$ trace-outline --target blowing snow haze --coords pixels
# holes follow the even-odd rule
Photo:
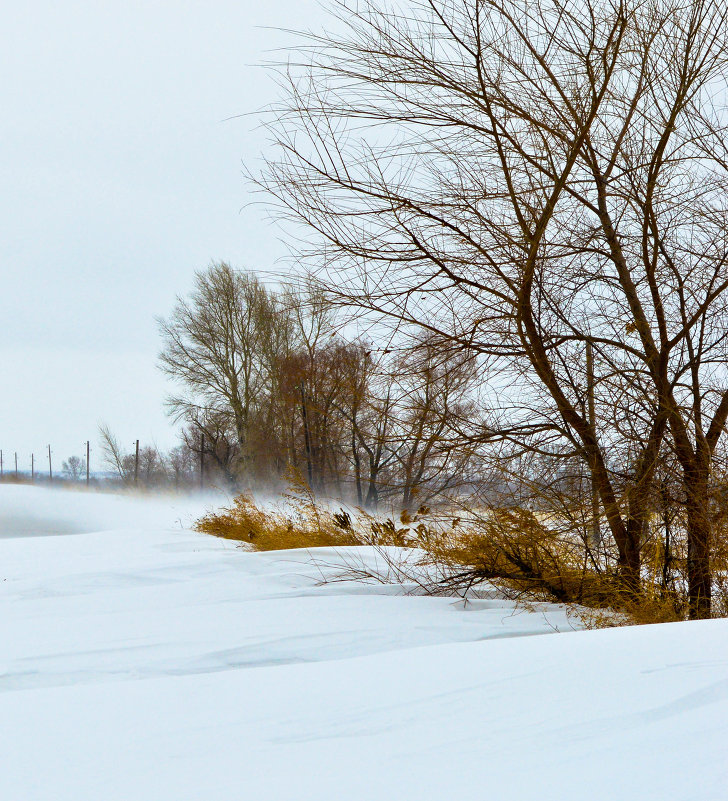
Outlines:
[[[0,253],[3,290],[0,300],[0,445],[7,454],[17,450],[23,464],[52,443],[57,462],[82,452],[85,439],[95,440],[98,421],[107,421],[125,444],[139,438],[169,447],[175,437],[162,407],[167,388],[155,365],[159,344],[154,316],[168,314],[176,295],[188,292],[194,271],[220,258],[239,266],[271,270],[283,251],[261,208],[248,206],[251,197],[241,173],[241,162],[254,160],[264,144],[252,118],[235,116],[257,111],[275,95],[273,83],[257,65],[271,57],[267,50],[285,43],[282,36],[264,26],[304,27],[319,13],[312,2],[175,2],[118,4],[83,2],[60,4],[32,1],[25,4],[5,4],[0,39],[0,99],[4,120],[0,170],[4,190],[0,202]]]

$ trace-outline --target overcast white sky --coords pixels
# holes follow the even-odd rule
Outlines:
[[[291,39],[258,26],[316,27],[326,16],[314,0],[238,0],[110,2],[26,2],[4,3],[0,33],[0,113],[3,119],[0,156],[0,439],[7,463],[17,449],[22,466],[51,443],[56,464],[82,450],[85,439],[95,440],[99,421],[107,422],[128,448],[136,437],[168,448],[176,439],[161,407],[167,388],[155,365],[159,344],[154,315],[169,313],[176,295],[189,292],[194,271],[222,258],[239,267],[284,270],[284,249],[261,207],[245,208],[251,197],[240,164],[256,158],[265,144],[252,119],[223,120],[261,107],[277,93],[273,80],[255,65],[271,57],[269,50]]]

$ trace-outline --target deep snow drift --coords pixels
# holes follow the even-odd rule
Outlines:
[[[504,601],[460,601],[404,595],[401,588],[350,582],[321,584],[322,574],[335,575],[342,555],[332,551],[253,553],[186,529],[206,504],[193,500],[138,499],[3,485],[0,489],[0,715],[0,798],[15,801],[177,801],[191,799],[268,801],[477,798],[636,801],[728,798],[728,629],[726,620],[576,633],[557,606],[525,612]],[[29,534],[89,530],[96,532],[33,537]]]

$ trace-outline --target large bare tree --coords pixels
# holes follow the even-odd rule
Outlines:
[[[540,450],[583,459],[617,551],[625,586],[639,592],[640,557],[660,454],[671,453],[679,466],[686,514],[690,616],[708,617],[711,606],[709,493],[712,467],[728,414],[726,295],[728,288],[728,158],[724,107],[727,54],[725,3],[714,0],[415,0],[388,5],[360,0],[335,4],[339,34],[308,35],[290,69],[287,99],[272,112],[275,147],[261,184],[276,197],[281,210],[316,233],[304,255],[317,265],[319,281],[344,303],[432,333],[450,345],[475,351],[499,401],[490,434]]]
[[[170,318],[158,320],[163,342],[160,364],[164,372],[177,382],[180,392],[169,399],[169,404],[174,417],[205,431],[202,420],[219,427],[223,419],[233,434],[236,444],[238,464],[234,466],[232,473],[244,474],[250,462],[250,432],[260,424],[259,412],[270,387],[270,360],[276,357],[288,327],[285,310],[280,308],[275,296],[267,290],[254,274],[233,270],[227,263],[218,263],[197,274],[194,291],[189,300],[179,298]]]

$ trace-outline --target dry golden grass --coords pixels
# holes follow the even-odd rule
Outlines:
[[[475,522],[436,538],[430,549],[436,560],[458,564],[472,571],[471,576],[492,581],[517,597],[553,601],[576,606],[578,615],[587,626],[668,622],[686,618],[686,604],[677,592],[660,585],[659,562],[643,565],[641,589],[638,594],[628,590],[621,581],[613,561],[596,558],[590,553],[579,536],[555,532],[527,509],[493,509]]]
[[[389,519],[381,521],[359,509],[353,516],[342,509],[334,513],[318,504],[307,484],[297,472],[288,474],[288,490],[284,495],[284,504],[259,506],[250,495],[241,495],[234,499],[232,506],[207,515],[196,522],[196,529],[201,532],[250,544],[257,550],[278,550],[302,548],[368,545],[394,545],[404,547],[418,544],[410,537],[412,518],[404,512],[402,516],[403,526],[397,526]]]
[[[294,480],[285,505],[261,508],[248,496],[237,497],[232,506],[202,518],[196,526],[199,531],[249,544],[256,550],[271,550],[368,545],[385,551],[390,546],[419,550],[422,558],[409,564],[432,567],[430,582],[423,584],[421,577],[407,576],[405,570],[394,571],[403,580],[415,580],[424,591],[456,594],[487,581],[510,597],[527,603],[544,600],[571,605],[582,622],[590,627],[668,622],[685,619],[687,606],[682,579],[685,557],[678,547],[672,555],[672,581],[667,586],[662,573],[665,553],[659,541],[645,543],[640,593],[627,592],[618,574],[613,555],[592,556],[579,536],[550,529],[548,521],[520,508],[494,509],[467,519],[434,519],[424,507],[414,516],[402,512],[399,522],[379,519],[360,511],[353,516],[342,510],[336,513],[319,507],[303,482]],[[716,614],[725,607],[728,588],[722,582],[728,557],[728,545],[718,555]]]
[[[241,495],[234,500],[233,506],[204,517],[195,524],[198,531],[224,538],[249,543],[257,550],[278,550],[302,548],[344,546],[361,544],[353,531],[337,524],[335,515],[312,506],[299,504],[290,511],[277,508],[260,509],[249,496]]]

